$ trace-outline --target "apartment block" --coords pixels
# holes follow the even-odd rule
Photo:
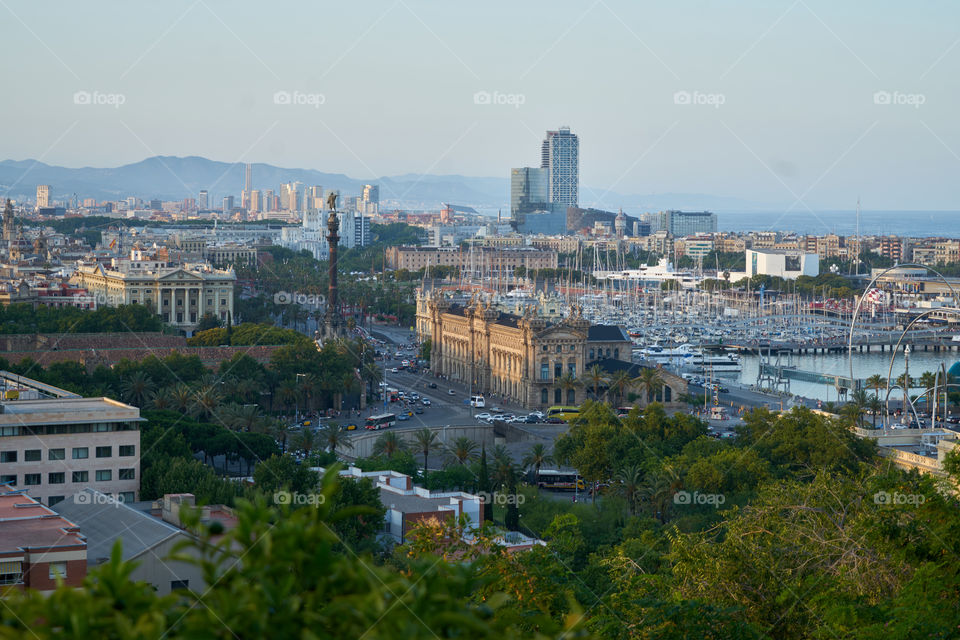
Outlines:
[[[140,484],[140,412],[138,408],[107,398],[84,398],[58,388],[7,372],[0,372],[0,383],[4,398],[0,403],[0,482],[25,491],[29,496],[49,505],[57,504],[88,486],[126,501],[137,501]]]

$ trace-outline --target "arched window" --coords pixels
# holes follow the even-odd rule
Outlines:
[[[549,365],[547,360],[543,360],[541,363],[541,380],[549,380]]]
[[[541,389],[541,396],[540,400],[541,404],[546,405],[548,401],[548,391],[546,388],[542,388],[544,389]]]
[[[613,353],[613,357],[616,359],[619,359],[619,348],[615,348]]]
[[[568,389],[567,394],[567,405],[576,405],[576,393],[575,389]]]
[[[589,358],[591,361],[595,360],[595,351],[594,349],[590,349],[589,354]]]
[[[562,402],[562,389],[560,388],[556,388],[555,391],[554,396],[554,400],[557,405],[560,405]]]
[[[669,404],[672,400],[672,391],[670,387],[668,386],[664,386],[664,402]]]

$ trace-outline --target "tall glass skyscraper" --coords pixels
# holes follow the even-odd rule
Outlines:
[[[547,170],[548,201],[563,208],[571,206],[578,206],[579,167],[579,140],[577,136],[571,133],[569,127],[562,127],[556,131],[548,131],[541,147],[541,167]]]
[[[515,219],[519,214],[548,209],[547,170],[542,168],[528,167],[511,168],[511,214]]]

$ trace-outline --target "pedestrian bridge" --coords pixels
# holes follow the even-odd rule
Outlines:
[[[791,365],[781,365],[770,363],[760,363],[760,377],[771,377],[777,380],[794,380],[831,385],[838,389],[856,390],[865,388],[865,381],[861,379],[855,379],[848,376],[828,374],[803,370]]]

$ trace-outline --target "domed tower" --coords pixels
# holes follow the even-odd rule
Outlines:
[[[618,238],[623,238],[625,234],[626,230],[626,217],[621,208],[618,214],[615,219],[615,233]]]

